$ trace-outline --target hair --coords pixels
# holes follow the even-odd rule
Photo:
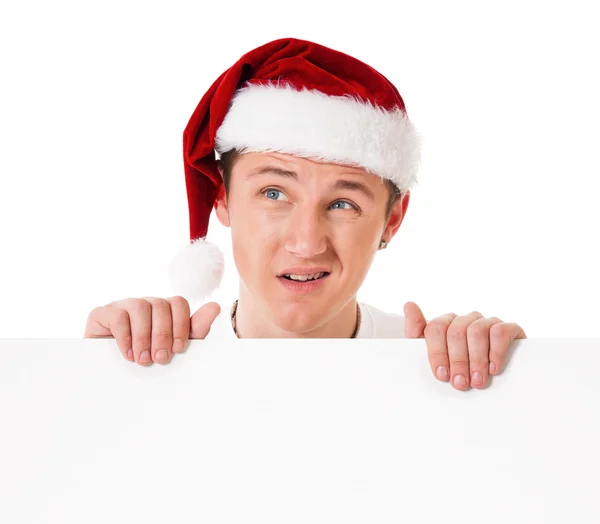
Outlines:
[[[223,172],[223,179],[226,195],[229,196],[232,169],[237,159],[242,153],[236,149],[232,149],[222,154],[218,163]],[[401,191],[391,180],[381,178],[382,180],[388,187],[389,191],[389,195],[387,203],[385,216],[387,221],[395,204],[399,201],[402,195]]]

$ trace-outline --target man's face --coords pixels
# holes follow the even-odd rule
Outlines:
[[[400,225],[408,203],[409,193],[396,205],[387,224],[385,213],[390,191],[382,179],[359,168],[321,162],[280,153],[247,153],[239,156],[232,169],[228,199],[222,191],[218,198],[216,211],[221,224],[231,227],[234,259],[245,292],[251,297],[253,305],[282,329],[296,333],[303,333],[317,328],[335,317],[356,294],[364,280],[382,237],[389,241]],[[306,280],[306,272],[317,276],[316,280]]]

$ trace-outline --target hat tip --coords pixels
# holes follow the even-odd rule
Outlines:
[[[192,301],[200,301],[209,297],[220,285],[224,271],[224,255],[215,243],[207,242],[203,237],[194,240],[179,251],[169,265],[168,271],[170,283],[174,293]]]

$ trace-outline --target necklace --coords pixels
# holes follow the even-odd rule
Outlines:
[[[238,303],[237,299],[232,306],[231,315],[231,320],[233,329],[236,337],[240,338],[237,332],[236,325],[236,315]],[[360,327],[361,321],[361,316],[360,307],[357,303],[356,327],[354,331],[350,338],[356,338]]]

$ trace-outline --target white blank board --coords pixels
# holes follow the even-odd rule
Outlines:
[[[425,340],[241,340],[224,347],[218,340],[192,341],[186,353],[175,357],[170,365],[144,368],[123,360],[113,339],[4,339],[0,343],[0,523],[196,523],[446,523],[483,522],[487,524],[528,523],[600,523],[598,504],[600,461],[600,340],[526,340],[514,342],[508,367],[486,389],[461,392],[434,379],[428,365]]]

